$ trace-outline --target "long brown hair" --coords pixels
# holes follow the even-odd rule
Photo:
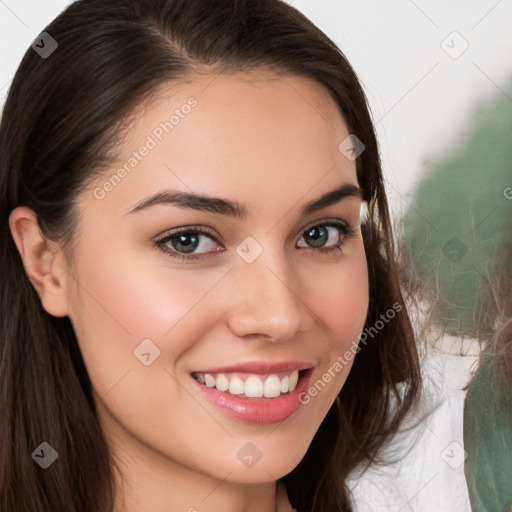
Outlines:
[[[283,478],[291,503],[301,512],[349,511],[351,506],[345,477],[356,467],[376,460],[379,448],[398,428],[402,419],[414,404],[420,387],[420,370],[413,332],[400,290],[393,241],[377,143],[364,92],[352,67],[337,46],[300,12],[281,0],[79,0],[71,4],[45,30],[59,45],[46,59],[29,47],[11,84],[0,126],[0,256],[3,274],[0,295],[0,405],[0,511],[5,512],[111,512],[113,508],[113,466],[91,395],[91,385],[69,318],[55,318],[46,313],[26,274],[8,227],[8,215],[16,206],[25,205],[35,211],[42,233],[70,248],[78,220],[74,200],[88,182],[110,164],[131,111],[165,82],[183,80],[196,71],[203,73],[240,72],[261,67],[312,79],[323,86],[336,102],[350,132],[363,142],[366,148],[356,161],[357,177],[369,210],[363,231],[370,279],[370,302],[366,325],[371,335],[364,340],[343,389],[322,424],[307,453],[296,469]],[[58,461],[43,471],[30,455],[45,440],[60,453]],[[400,313],[383,323],[382,315],[393,308]]]

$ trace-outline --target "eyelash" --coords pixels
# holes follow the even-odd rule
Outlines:
[[[171,259],[179,261],[188,260],[197,260],[202,259],[213,252],[204,253],[200,253],[196,255],[188,255],[179,252],[166,246],[166,244],[176,237],[184,234],[203,235],[208,237],[220,246],[221,244],[217,236],[212,232],[202,227],[189,226],[191,227],[179,228],[168,233],[154,242],[155,246],[167,254]],[[336,244],[326,247],[310,247],[308,248],[323,254],[330,253],[336,251],[342,251],[342,247],[347,239],[357,237],[358,230],[357,226],[351,227],[345,223],[335,220],[324,220],[310,225],[302,229],[301,239],[306,232],[316,227],[333,227],[338,229],[341,235],[340,239]]]

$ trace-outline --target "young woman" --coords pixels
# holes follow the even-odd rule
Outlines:
[[[292,6],[278,0],[78,0],[49,25],[25,55],[11,85],[0,126],[1,259],[2,263],[0,373],[1,390],[0,509],[4,512],[67,511],[94,512],[197,511],[201,512],[348,511],[352,506],[345,479],[353,469],[372,462],[415,402],[420,384],[419,364],[412,329],[400,290],[378,148],[364,93],[352,68],[333,42]]]

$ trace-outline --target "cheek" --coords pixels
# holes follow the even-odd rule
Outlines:
[[[347,258],[333,265],[320,266],[317,272],[308,276],[308,285],[311,309],[316,313],[333,341],[333,347],[339,351],[356,339],[363,329],[367,314],[369,299],[369,290],[367,266],[364,250],[362,244],[353,247]]]
[[[330,267],[326,265],[322,270],[309,278],[310,289],[315,291],[309,295],[311,301],[308,305],[317,316],[320,327],[325,332],[325,338],[315,339],[315,345],[319,345],[319,364],[310,381],[307,390],[300,396],[301,404],[310,411],[310,421],[311,433],[316,430],[325,417],[343,386],[352,366],[357,349],[359,337],[364,327],[368,311],[369,295],[369,287],[366,257],[361,243],[342,261]]]
[[[216,424],[210,421],[204,411],[179,382],[181,377],[176,371],[176,363],[206,334],[211,326],[203,316],[206,290],[212,289],[226,270],[222,269],[198,276],[192,271],[169,271],[158,265],[144,265],[127,257],[112,259],[106,251],[95,263],[92,258],[81,260],[78,270],[79,282],[74,295],[72,321],[88,373],[98,402],[98,408],[105,428],[119,436],[130,446],[134,439],[143,440],[157,450],[164,450],[166,455],[176,460],[187,461],[193,466],[195,461],[204,459],[209,446],[190,440],[203,438],[209,443],[204,429],[215,431]],[[150,364],[144,365],[144,356],[148,352]],[[233,447],[234,454],[240,448]]]
[[[160,265],[141,264],[128,256],[113,258],[116,253],[111,247],[108,251],[81,258],[77,271],[77,284],[71,297],[72,311],[70,315],[86,365],[99,394],[105,391],[130,368],[142,366],[136,355],[139,346],[150,348],[150,359],[160,352],[154,366],[163,366],[170,364],[187,350],[194,340],[200,338],[202,329],[208,329],[197,317],[201,309],[201,302],[206,290],[213,288],[225,270],[197,275],[193,272],[182,271],[168,272]],[[144,341],[149,339],[155,346]]]

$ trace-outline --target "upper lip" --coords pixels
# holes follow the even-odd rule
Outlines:
[[[198,370],[195,372],[204,374],[233,373],[271,374],[274,373],[297,370],[303,370],[311,368],[315,365],[309,362],[297,361],[284,361],[271,363],[262,361],[254,361],[252,362],[239,363],[237,364],[228,366],[212,368],[205,370]]]

